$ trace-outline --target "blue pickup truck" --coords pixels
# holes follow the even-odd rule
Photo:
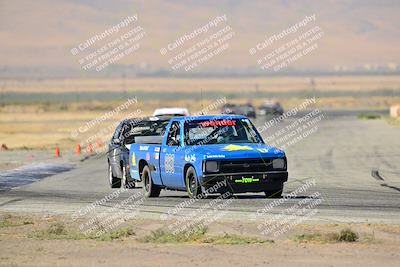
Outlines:
[[[166,189],[186,191],[191,198],[195,198],[204,193],[209,193],[212,187],[214,193],[223,193],[228,191],[232,193],[259,192],[264,192],[267,197],[280,197],[282,192],[284,182],[288,180],[287,159],[283,151],[265,144],[257,130],[247,117],[235,115],[215,115],[213,116],[202,116],[176,117],[171,119],[165,129],[163,135],[136,137],[135,142],[130,146],[129,159],[129,172],[133,180],[143,182],[144,193],[146,197],[158,197],[162,189]]]

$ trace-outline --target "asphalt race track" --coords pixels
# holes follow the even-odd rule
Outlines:
[[[273,214],[290,207],[302,199],[317,192],[321,201],[317,208],[317,213],[308,220],[312,221],[332,223],[337,222],[367,222],[400,223],[400,128],[390,125],[384,120],[360,120],[352,112],[334,113],[325,112],[324,117],[318,124],[317,130],[303,139],[286,148],[289,167],[289,179],[282,195],[287,196],[290,192],[315,179],[316,184],[292,199],[288,199],[268,212]],[[98,155],[77,164],[72,170],[47,177],[35,182],[0,192],[0,210],[5,211],[70,214],[112,192],[108,185],[106,160],[104,155]],[[265,199],[263,194],[244,194],[235,196],[225,209],[227,218],[249,220],[256,212],[276,199]],[[159,198],[145,200],[138,208],[141,216],[160,217],[184,201],[189,200],[185,192],[163,191]],[[140,191],[140,188],[124,191],[116,198],[100,206],[104,210]],[[297,118],[290,118],[262,133],[265,138],[292,123]],[[197,209],[216,198],[216,196],[197,201],[184,209],[181,214]],[[255,124],[259,126],[265,123],[265,119],[256,119]],[[127,213],[132,212],[126,208]]]

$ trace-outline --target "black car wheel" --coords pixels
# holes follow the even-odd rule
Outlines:
[[[153,184],[150,170],[148,166],[145,166],[143,169],[142,174],[143,188],[145,197],[149,197],[147,198],[154,197],[158,197],[160,194],[161,188],[160,188]]]
[[[120,188],[121,186],[121,179],[118,178],[114,176],[112,172],[112,168],[111,164],[108,164],[108,169],[109,183],[111,188]]]
[[[190,198],[197,198],[201,193],[201,187],[198,181],[198,179],[194,168],[193,167],[189,167],[186,173],[185,178],[186,189],[188,194]]]

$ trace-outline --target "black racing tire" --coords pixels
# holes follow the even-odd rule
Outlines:
[[[187,170],[185,176],[185,178],[186,190],[190,198],[197,198],[202,192],[200,184],[198,180],[198,178],[194,168],[191,165]]]
[[[143,169],[141,177],[143,184],[143,188],[144,194],[146,198],[157,197],[159,197],[161,189],[161,188],[156,186],[153,182],[151,177],[151,173],[149,167],[146,165]]]
[[[130,179],[130,175],[127,173],[126,166],[122,166],[122,173],[121,184],[121,188],[131,189],[135,188],[135,183]]]
[[[264,191],[266,198],[280,198],[282,197],[282,193],[283,189],[277,189],[279,190]]]
[[[118,178],[113,175],[112,171],[112,167],[110,163],[108,165],[108,169],[109,183],[111,188],[120,188],[121,186],[121,179]]]

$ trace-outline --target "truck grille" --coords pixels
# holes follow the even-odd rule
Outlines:
[[[273,170],[272,163],[272,159],[266,159],[258,158],[260,159],[256,159],[234,160],[224,160],[220,161],[220,165],[219,170],[222,173],[239,173],[244,172],[248,173],[257,172],[264,172]]]

